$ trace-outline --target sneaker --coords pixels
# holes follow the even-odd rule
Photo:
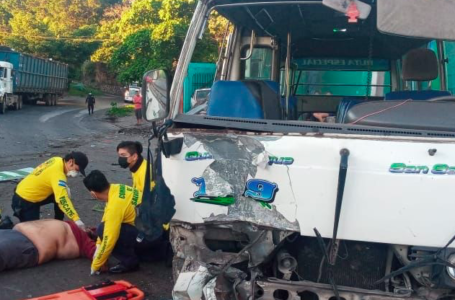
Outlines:
[[[115,266],[109,269],[109,273],[115,274],[119,274],[129,272],[137,271],[139,268],[139,264],[135,265],[137,266],[131,267],[129,268],[120,263]]]

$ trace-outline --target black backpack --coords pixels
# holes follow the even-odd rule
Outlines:
[[[152,241],[156,240],[162,236],[164,230],[162,225],[169,223],[176,212],[175,208],[175,199],[165,181],[162,175],[162,164],[161,159],[162,145],[159,141],[156,153],[156,158],[151,167],[150,167],[153,157],[150,147],[150,139],[147,152],[147,162],[148,160],[146,175],[144,191],[141,205],[137,209],[137,214],[135,222],[137,228],[144,238],[148,241]],[[150,182],[152,177],[155,182],[155,186],[151,192],[150,190]]]

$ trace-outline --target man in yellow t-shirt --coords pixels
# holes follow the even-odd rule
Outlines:
[[[133,188],[135,188],[144,193],[145,184],[145,180],[147,167],[147,160],[142,157],[143,148],[141,142],[124,141],[117,145],[118,161],[119,165],[123,168],[127,168],[131,171],[133,182]],[[155,183],[151,182],[151,189],[153,189]]]
[[[144,193],[146,173],[147,171],[147,160],[142,157],[143,148],[141,142],[124,141],[117,145],[118,161],[119,165],[123,168],[127,168],[131,171],[133,184],[133,188],[138,189],[142,193]],[[150,191],[155,187],[155,182],[151,180],[150,187]],[[163,224],[163,228],[167,231],[169,230],[169,224]],[[150,168],[151,171],[151,165]]]
[[[139,266],[139,260],[135,250],[136,242],[139,232],[135,226],[136,210],[136,206],[141,204],[142,198],[141,192],[129,186],[121,184],[110,184],[102,172],[94,170],[83,181],[85,186],[94,198],[100,201],[107,202],[101,224],[97,227],[97,247],[91,267],[91,275],[98,273],[100,269],[107,261],[111,253],[121,262],[108,270],[112,273],[122,273],[137,270]]]
[[[83,152],[72,152],[63,158],[59,157],[53,157],[43,163],[36,168],[18,184],[12,199],[12,207],[15,216],[19,218],[20,222],[28,221],[32,221],[40,219],[40,207],[43,205],[53,203],[54,207],[55,219],[63,220],[65,214],[81,228],[84,228],[84,224],[81,220],[73,205],[68,192],[67,181],[67,177],[75,177],[80,173],[85,174],[85,169],[88,164],[88,158]]]

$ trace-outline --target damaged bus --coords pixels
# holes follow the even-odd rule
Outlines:
[[[455,225],[451,226],[455,189],[455,98],[448,89],[446,44],[455,39],[455,2],[447,0],[361,0],[200,0],[197,6],[178,63],[171,86],[163,70],[154,70],[145,74],[143,83],[144,113],[149,121],[160,122],[164,148],[162,158],[163,176],[176,201],[176,212],[171,223],[170,237],[174,253],[174,299],[285,300],[328,300],[451,299],[455,298]],[[213,10],[225,17],[232,26],[221,51],[216,74],[202,113],[185,114],[181,108],[184,79],[196,45],[204,33]]]

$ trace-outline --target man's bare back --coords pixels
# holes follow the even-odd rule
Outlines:
[[[38,221],[24,222],[17,225],[12,229],[20,232],[24,235],[34,244],[38,251],[39,255],[38,265],[54,259],[74,259],[80,257],[80,250],[78,244],[69,224],[58,220],[40,220]]]

